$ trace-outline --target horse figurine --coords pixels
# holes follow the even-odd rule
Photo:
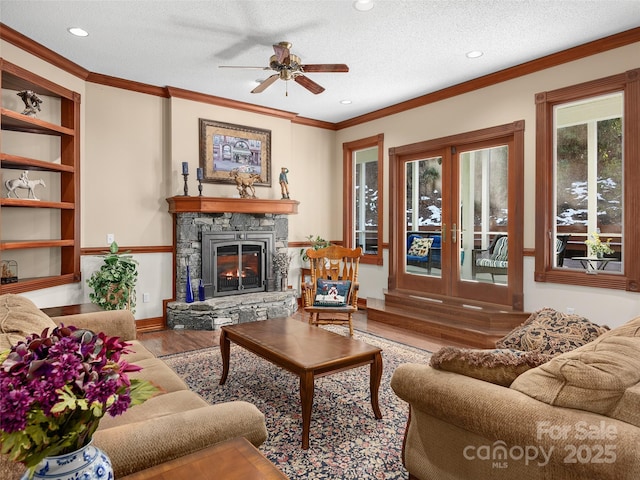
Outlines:
[[[7,194],[7,198],[10,198],[12,193],[17,198],[22,198],[17,195],[16,189],[20,188],[29,190],[27,198],[32,198],[35,200],[39,200],[35,194],[35,188],[38,184],[46,188],[45,182],[41,179],[35,180],[29,180],[24,171],[20,178],[6,180],[5,185],[8,191]]]
[[[241,172],[236,168],[229,172],[229,175],[234,179],[239,193],[241,198],[256,198],[255,189],[253,185],[255,182],[260,180],[260,175],[253,173]]]
[[[32,116],[36,116],[38,111],[41,111],[40,105],[44,102],[34,91],[30,90],[24,90],[17,93],[23,101],[25,105],[25,109],[22,113],[23,115]]]

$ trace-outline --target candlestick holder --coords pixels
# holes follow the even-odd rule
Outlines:
[[[188,193],[188,185],[187,181],[188,177],[188,173],[183,173],[184,181],[184,196],[189,196]]]
[[[202,196],[202,189],[203,191],[202,180],[200,179],[198,179],[199,185],[198,183],[199,196]]]

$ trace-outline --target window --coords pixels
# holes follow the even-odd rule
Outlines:
[[[382,160],[383,144],[383,134],[343,144],[344,178],[344,199],[345,211],[343,229],[343,236],[348,247],[362,247],[364,255],[360,262],[382,265],[382,212],[383,164]]]
[[[544,281],[638,291],[640,276],[639,259],[630,254],[640,245],[640,227],[630,207],[640,202],[640,167],[638,134],[640,130],[640,90],[639,69],[583,84],[536,95],[537,111],[537,176],[536,205],[538,214],[536,220],[536,281]],[[596,234],[612,248],[605,256],[598,259],[595,252],[584,243],[592,239]]]

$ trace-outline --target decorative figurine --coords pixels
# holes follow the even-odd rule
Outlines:
[[[241,198],[257,198],[255,194],[255,188],[253,185],[256,181],[260,180],[260,175],[253,173],[240,172],[237,168],[230,171],[229,175],[234,179]]]
[[[19,178],[15,179],[9,179],[5,181],[5,185],[8,191],[6,196],[10,199],[12,192],[15,198],[20,198],[15,190],[19,188],[29,190],[27,198],[31,198],[34,200],[39,200],[35,194],[35,188],[38,184],[46,188],[45,182],[41,179],[35,180],[29,180],[28,175],[28,171],[23,171]]]
[[[0,261],[0,284],[7,284],[14,283],[18,282],[17,262],[13,260],[6,261]]]
[[[21,112],[23,115],[32,116],[36,116],[38,111],[41,111],[40,105],[44,102],[34,91],[30,90],[24,90],[17,93],[17,95],[21,97],[25,105],[25,110]]]
[[[289,196],[288,181],[287,175],[289,172],[288,168],[282,167],[281,172],[279,176],[279,181],[281,188],[282,199],[288,199],[291,197]]]

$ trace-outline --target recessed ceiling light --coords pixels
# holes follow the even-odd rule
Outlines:
[[[347,105],[351,104],[352,102],[351,100],[345,99],[340,101],[340,104]]]
[[[478,58],[482,56],[483,56],[483,52],[478,50],[474,50],[467,53],[466,54],[467,58]]]
[[[359,11],[367,11],[371,10],[374,6],[373,0],[355,0],[353,4],[354,8]]]
[[[77,27],[70,27],[72,28],[68,28],[69,33],[70,33],[75,36],[81,37],[85,37],[89,35],[88,32],[81,28]]]

